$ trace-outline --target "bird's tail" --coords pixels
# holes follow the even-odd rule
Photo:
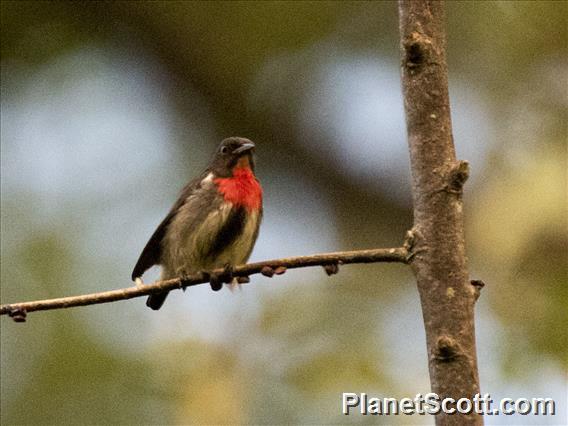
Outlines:
[[[146,303],[147,306],[154,310],[159,310],[162,306],[166,299],[169,292],[162,292],[164,293],[159,293],[150,295],[147,300]]]

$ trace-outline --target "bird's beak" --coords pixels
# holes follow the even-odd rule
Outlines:
[[[234,154],[240,154],[247,151],[252,150],[254,147],[255,149],[255,144],[252,142],[248,142],[243,144],[233,151]]]

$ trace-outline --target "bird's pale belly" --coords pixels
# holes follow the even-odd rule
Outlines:
[[[201,271],[208,271],[228,265],[234,266],[247,262],[256,238],[256,233],[259,217],[258,212],[250,212],[244,216],[244,221],[240,227],[240,234],[225,245],[222,240],[222,249],[212,256],[210,252],[212,246],[219,243],[217,239],[223,227],[228,221],[234,206],[230,203],[224,202],[220,207],[209,214],[196,230],[181,229],[182,220],[172,222],[167,234],[177,232],[176,238],[168,238],[171,242],[168,246],[168,252],[162,257],[162,279],[172,278]]]

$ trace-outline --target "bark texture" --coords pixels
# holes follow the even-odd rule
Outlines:
[[[439,1],[413,0],[399,0],[399,19],[402,61],[401,68],[410,155],[413,180],[414,224],[411,234],[412,267],[416,275],[426,332],[431,389],[441,397],[472,398],[479,390],[474,327],[474,309],[477,288],[469,283],[463,224],[462,188],[468,176],[468,162],[456,160],[451,125],[447,78],[444,4]],[[436,423],[444,425],[463,424],[483,424],[482,416],[476,414],[460,415],[436,415]]]

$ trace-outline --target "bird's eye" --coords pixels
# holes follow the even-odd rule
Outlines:
[[[228,147],[226,146],[222,146],[220,150],[220,151],[222,154],[226,154],[228,151]]]

